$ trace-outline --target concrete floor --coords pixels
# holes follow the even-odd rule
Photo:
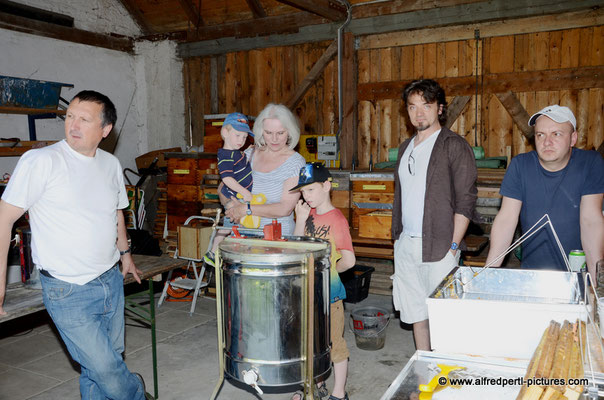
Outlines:
[[[60,400],[79,399],[78,365],[73,365],[47,314],[44,311],[0,325],[0,400]],[[159,398],[168,400],[197,399],[209,399],[218,380],[218,360],[215,299],[199,297],[194,315],[189,317],[190,303],[167,302],[157,312]],[[392,318],[387,330],[385,348],[375,351],[360,350],[356,347],[354,334],[348,326],[345,335],[351,353],[347,389],[350,399],[365,400],[379,399],[415,351],[412,334],[409,326],[402,326],[398,319]],[[126,346],[125,359],[130,370],[141,373],[147,384],[147,391],[153,393],[153,380],[150,330],[127,317],[126,322]],[[243,400],[247,399],[288,400],[293,390],[266,388],[265,394],[260,397],[252,390],[237,382],[226,381],[216,399],[223,400]],[[392,311],[391,296],[371,295],[366,299],[356,304],[346,304],[347,323],[351,310],[358,306],[377,305]],[[333,387],[333,376],[326,381],[329,388]]]

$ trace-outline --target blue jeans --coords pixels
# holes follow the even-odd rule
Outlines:
[[[44,304],[59,332],[71,356],[81,366],[80,391],[83,400],[144,400],[145,396],[142,383],[139,378],[129,371],[121,355],[124,350],[124,303],[123,278],[117,265],[85,285],[73,284],[40,274],[43,291]]]

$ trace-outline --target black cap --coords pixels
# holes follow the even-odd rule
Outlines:
[[[318,162],[309,163],[304,166],[300,170],[298,185],[291,189],[290,191],[293,191],[305,186],[318,182],[320,183],[333,180],[329,171],[323,164]]]

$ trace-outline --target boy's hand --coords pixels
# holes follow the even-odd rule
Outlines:
[[[251,192],[247,191],[243,192],[240,194],[243,196],[243,200],[247,202],[251,202],[253,198]]]
[[[296,219],[299,220],[306,221],[308,218],[310,213],[311,207],[301,199],[300,199],[296,205],[295,210],[296,215]]]

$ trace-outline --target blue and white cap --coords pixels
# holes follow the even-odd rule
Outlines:
[[[224,121],[223,125],[230,125],[236,130],[242,132],[246,132],[253,137],[255,136],[249,126],[249,121],[247,117],[242,113],[234,112],[235,113],[228,114]]]
[[[290,191],[295,191],[302,187],[318,182],[320,183],[328,181],[332,181],[332,177],[329,171],[322,163],[318,162],[308,163],[300,169],[298,185],[291,189]]]

